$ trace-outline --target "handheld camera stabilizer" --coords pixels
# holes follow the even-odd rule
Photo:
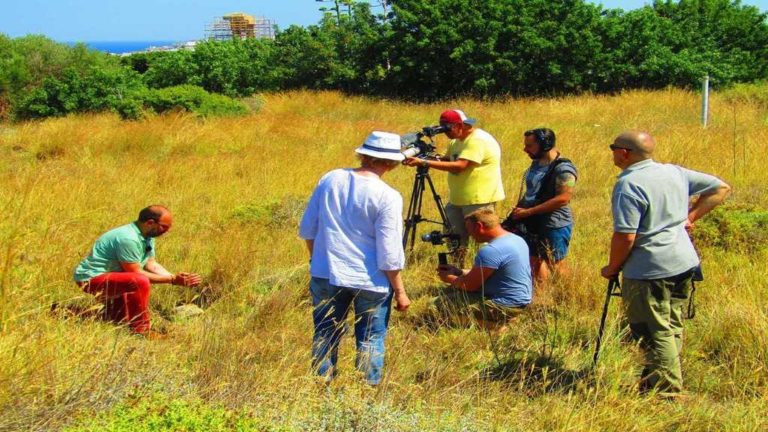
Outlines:
[[[429,242],[435,245],[447,243],[451,253],[458,245],[458,235],[454,234],[443,205],[441,197],[437,193],[429,173],[429,166],[418,166],[416,172],[411,197],[406,218],[404,224],[403,247],[407,248],[409,243],[411,252],[415,244],[417,224],[421,222],[430,222],[442,225],[443,231],[436,230],[421,236],[422,241]],[[414,157],[435,160],[439,159],[432,136],[446,132],[447,128],[440,126],[423,127],[421,132],[411,133],[403,136],[401,142],[403,148],[402,153],[405,157]],[[428,185],[440,216],[440,221],[429,220],[422,216],[423,194]]]

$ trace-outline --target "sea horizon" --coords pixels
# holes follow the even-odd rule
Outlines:
[[[88,48],[113,54],[121,54],[145,51],[151,47],[161,47],[172,46],[186,42],[186,40],[150,40],[138,41],[123,40],[119,41],[65,41],[64,43],[70,46],[73,46],[79,43],[85,44]]]

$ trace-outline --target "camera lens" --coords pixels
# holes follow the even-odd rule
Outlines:
[[[407,148],[401,152],[406,158],[410,157],[414,157],[418,155],[420,153],[420,149],[418,147],[415,146]]]

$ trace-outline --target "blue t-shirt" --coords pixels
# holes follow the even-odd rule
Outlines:
[[[551,165],[552,164],[540,165],[538,161],[534,160],[528,170],[525,177],[526,187],[525,194],[521,201],[522,208],[529,208],[539,204],[536,200],[536,196],[539,192],[542,186],[542,182]],[[567,205],[545,215],[546,219],[543,226],[552,229],[561,228],[573,224],[573,217],[570,205]],[[563,162],[555,166],[553,175],[556,177],[566,173],[571,174],[575,177],[578,177],[577,168],[571,163],[567,162]]]
[[[626,278],[643,280],[665,278],[675,276],[689,270],[699,264],[699,259],[685,229],[688,214],[690,197],[716,191],[723,183],[716,177],[670,164],[661,164],[648,159],[631,165],[620,174],[612,194],[612,207],[614,232],[632,234],[636,234],[635,242],[628,258],[623,265],[623,274]]]
[[[475,259],[474,265],[495,269],[494,273],[486,280],[482,291],[485,297],[500,305],[510,307],[520,307],[528,305],[531,301],[533,286],[528,247],[524,240],[517,235],[510,233],[496,238],[480,249]]]

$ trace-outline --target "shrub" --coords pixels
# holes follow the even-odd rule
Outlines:
[[[146,108],[158,113],[179,109],[197,114],[204,117],[213,116],[234,116],[247,114],[250,110],[244,103],[222,95],[208,93],[203,88],[192,85],[182,85],[160,89],[151,89],[143,91],[143,101]]]
[[[16,108],[15,115],[17,119],[30,119],[66,115],[70,113],[96,112],[108,110],[116,112],[131,112],[136,110],[135,102],[132,109],[127,108],[132,104],[126,98],[130,99],[144,87],[135,72],[122,68],[108,69],[97,67],[80,70],[74,67],[70,67],[63,72],[59,78],[51,77],[45,79],[40,87],[36,88],[23,98]]]
[[[213,94],[209,94],[203,101],[196,111],[201,117],[224,117],[246,115],[249,111],[248,106],[241,102],[223,95]]]

